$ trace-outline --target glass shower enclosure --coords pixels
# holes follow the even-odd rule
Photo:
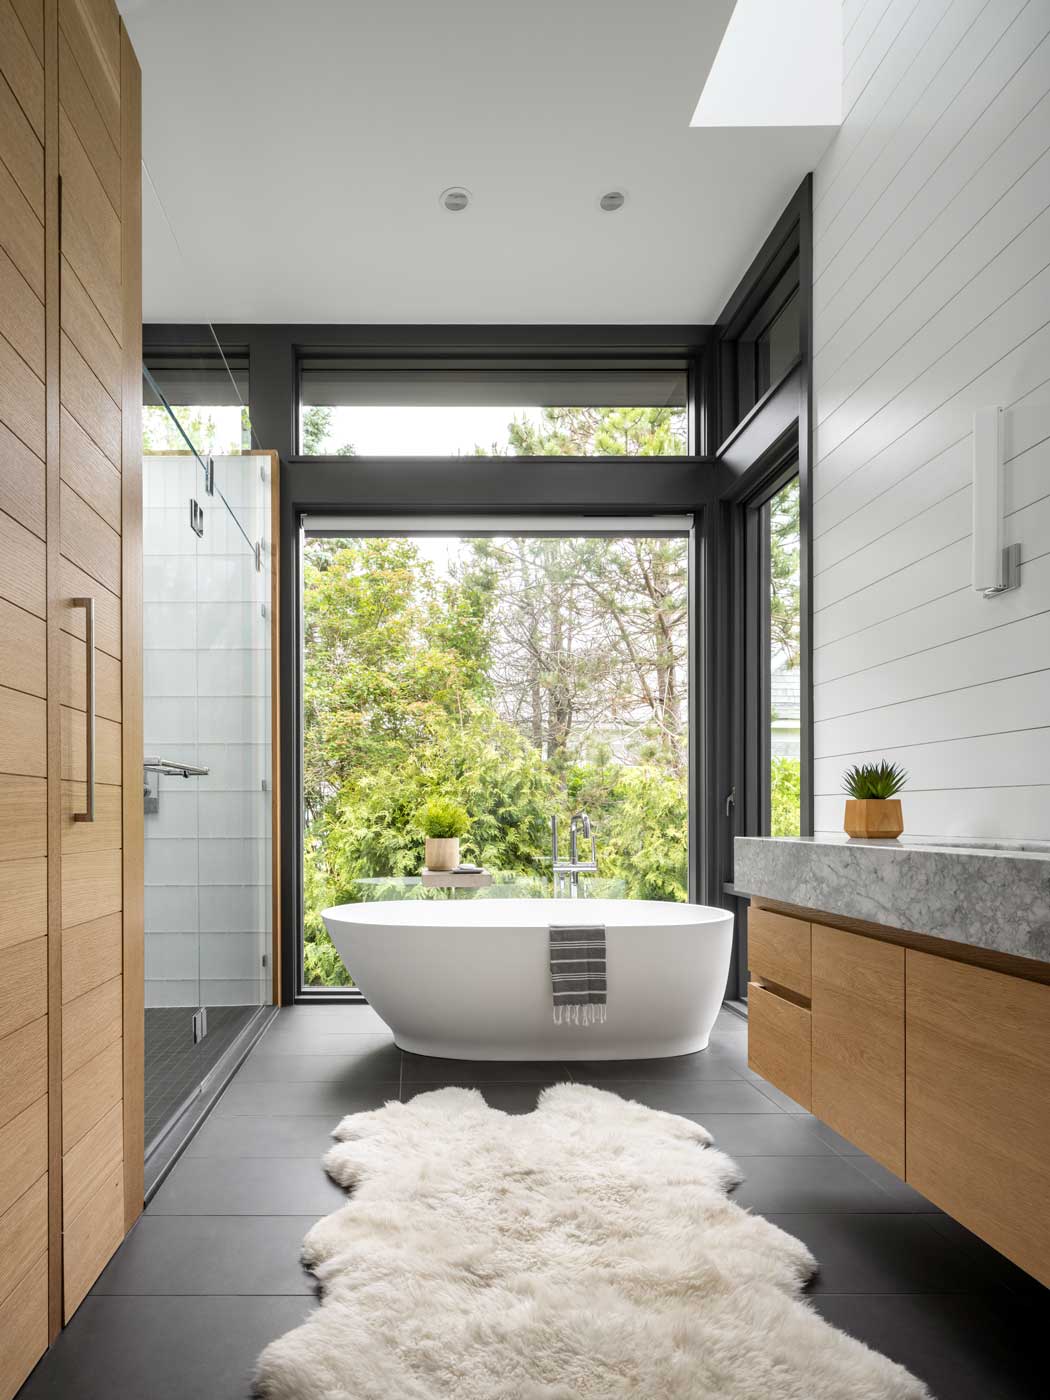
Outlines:
[[[187,1112],[272,1000],[272,758],[271,729],[273,462],[269,453],[209,457],[187,451],[144,454],[144,713],[146,1162]]]

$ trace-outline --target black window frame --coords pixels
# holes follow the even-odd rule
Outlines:
[[[739,998],[746,983],[746,905],[732,888],[733,838],[761,831],[761,810],[746,796],[761,757],[747,713],[761,700],[747,671],[748,594],[761,587],[761,552],[747,512],[796,457],[800,484],[802,643],[802,833],[812,833],[811,568],[811,177],[806,176],[713,326],[433,326],[301,325],[145,326],[143,345],[170,353],[208,343],[213,333],[223,345],[248,348],[253,438],[282,458],[279,679],[283,703],[280,717],[282,1000],[353,1001],[345,992],[300,992],[301,924],[301,811],[299,807],[301,724],[299,522],[304,513],[536,515],[690,513],[695,517],[695,557],[691,557],[690,788],[690,898],[731,908],[737,915],[736,952],[726,995]],[[298,454],[300,361],[323,354],[359,357],[541,357],[548,361],[682,357],[688,364],[688,454],[674,458],[303,457]],[[800,355],[739,422],[726,405],[725,351],[754,318],[796,256],[799,265]]]

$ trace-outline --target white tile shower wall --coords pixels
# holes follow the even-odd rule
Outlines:
[[[818,833],[842,830],[841,772],[852,762],[889,756],[910,770],[904,817],[910,834],[929,837],[1047,838],[1050,827],[1050,3],[1031,0],[852,0],[844,6],[844,121],[814,179],[814,617],[815,825]],[[1006,406],[1006,539],[1022,544],[1021,590],[987,601],[970,589],[972,419],[975,408]]]
[[[251,548],[222,501],[229,502],[251,540],[264,540],[263,559],[268,562],[268,482],[261,479],[259,458],[216,458],[216,496],[205,495],[198,467],[183,458],[145,458],[145,733],[147,749],[208,767],[207,777],[162,780],[160,812],[146,818],[146,909],[147,1005],[242,1004],[268,1000],[270,913],[269,576],[256,570]],[[204,536],[199,540],[188,527],[189,496],[197,497],[205,512]]]

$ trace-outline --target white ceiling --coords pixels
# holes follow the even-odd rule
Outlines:
[[[828,127],[697,129],[689,122],[734,5],[731,0],[257,0],[122,0],[121,7],[144,72],[144,312],[146,321],[437,323],[704,323],[714,318],[803,175],[815,166],[832,133]],[[474,195],[470,209],[451,215],[439,205],[439,193],[450,185],[465,185]],[[629,202],[614,215],[597,208],[600,193],[624,188]]]

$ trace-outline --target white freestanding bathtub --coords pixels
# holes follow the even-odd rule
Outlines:
[[[722,909],[698,905],[607,899],[498,899],[381,901],[340,906],[324,911],[324,923],[354,982],[394,1032],[397,1044],[406,1051],[455,1059],[544,1060],[654,1058],[703,1050],[725,993],[731,951],[733,915]],[[607,931],[607,1020],[593,1025],[553,1024],[547,929],[550,924],[603,923]]]

